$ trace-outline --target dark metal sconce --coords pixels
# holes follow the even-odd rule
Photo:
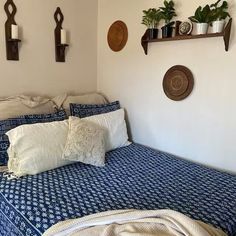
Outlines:
[[[56,10],[55,15],[54,13],[54,18],[56,22],[56,27],[54,32],[55,36],[55,50],[56,62],[65,62],[65,53],[66,47],[70,46],[66,43],[66,31],[63,30],[62,26],[64,19],[64,17],[62,13],[60,8],[58,7]],[[64,36],[63,38],[61,37]]]
[[[14,4],[13,0],[7,0],[7,1],[4,6],[5,11],[7,15],[7,20],[5,24],[5,30],[6,46],[6,50],[7,60],[13,60],[18,61],[19,59],[19,47],[18,43],[22,41],[18,39],[18,27],[16,23],[14,18],[17,11],[16,5]],[[13,38],[14,29],[16,34]],[[10,7],[12,8],[10,12]]]

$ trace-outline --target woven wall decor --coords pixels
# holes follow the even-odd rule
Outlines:
[[[108,44],[111,49],[112,50],[116,52],[121,51],[125,46],[127,42],[128,38],[128,29],[125,23],[121,21],[116,21],[110,26],[107,37]]]
[[[165,75],[163,81],[163,88],[165,93],[168,98],[175,101],[179,101],[184,99],[190,95],[193,89],[194,84],[194,80],[192,72],[186,67],[180,65],[176,65],[169,69]]]

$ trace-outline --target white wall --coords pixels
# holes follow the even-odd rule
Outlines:
[[[236,83],[236,64],[235,23],[233,29],[229,53],[225,52],[222,38],[192,40],[186,41],[158,43],[150,45],[148,57],[145,55],[139,41],[146,28],[141,25],[142,10],[162,4],[162,1],[152,0],[99,0],[98,40],[98,89],[104,93],[112,100],[120,100],[122,105],[127,109],[134,141],[162,150],[179,155],[179,156],[222,169],[236,172],[236,95],[235,91]],[[168,69],[177,64],[185,65],[191,69],[195,78],[195,87],[193,93],[185,101],[177,102],[169,100],[164,94],[162,87],[163,76]],[[117,19],[123,20],[127,24],[129,31],[129,40],[125,49],[118,53],[112,52],[108,47],[106,40],[107,32],[110,25]],[[176,0],[179,19],[185,19],[192,14],[199,4],[209,3],[205,0]],[[236,1],[229,1],[232,7],[231,12],[236,20],[235,7]]]
[[[43,94],[54,95],[64,92],[87,92],[96,90],[97,62],[97,1],[91,0],[68,0],[64,1],[54,0],[14,0],[18,10],[16,17],[16,21],[22,29],[22,42],[20,50],[20,61],[16,62],[6,60],[5,39],[5,31],[4,26],[6,19],[6,15],[4,9],[5,0],[0,0],[0,26],[1,24],[0,36],[0,97],[11,95],[24,93],[31,94]],[[62,9],[65,19],[63,26],[70,32],[70,46],[66,58],[66,63],[55,63],[54,35],[54,27],[55,29],[54,13],[58,5]]]

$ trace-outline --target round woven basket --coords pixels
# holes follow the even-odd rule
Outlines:
[[[192,72],[186,67],[185,66],[177,65],[178,66],[174,66],[168,70],[164,77],[163,82],[163,87],[164,91],[168,98],[175,101],[179,101],[184,99],[190,95],[193,89],[194,84],[194,80]]]
[[[128,38],[128,31],[127,27],[125,23],[121,21],[116,21],[110,26],[107,37],[108,44],[111,49],[112,50],[116,52],[121,51],[125,46],[127,42]]]

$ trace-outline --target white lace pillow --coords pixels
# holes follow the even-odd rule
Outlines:
[[[76,161],[96,166],[104,166],[105,160],[105,130],[100,126],[91,122],[75,117],[69,117],[69,130],[66,144],[63,155],[64,159],[72,161]]]

